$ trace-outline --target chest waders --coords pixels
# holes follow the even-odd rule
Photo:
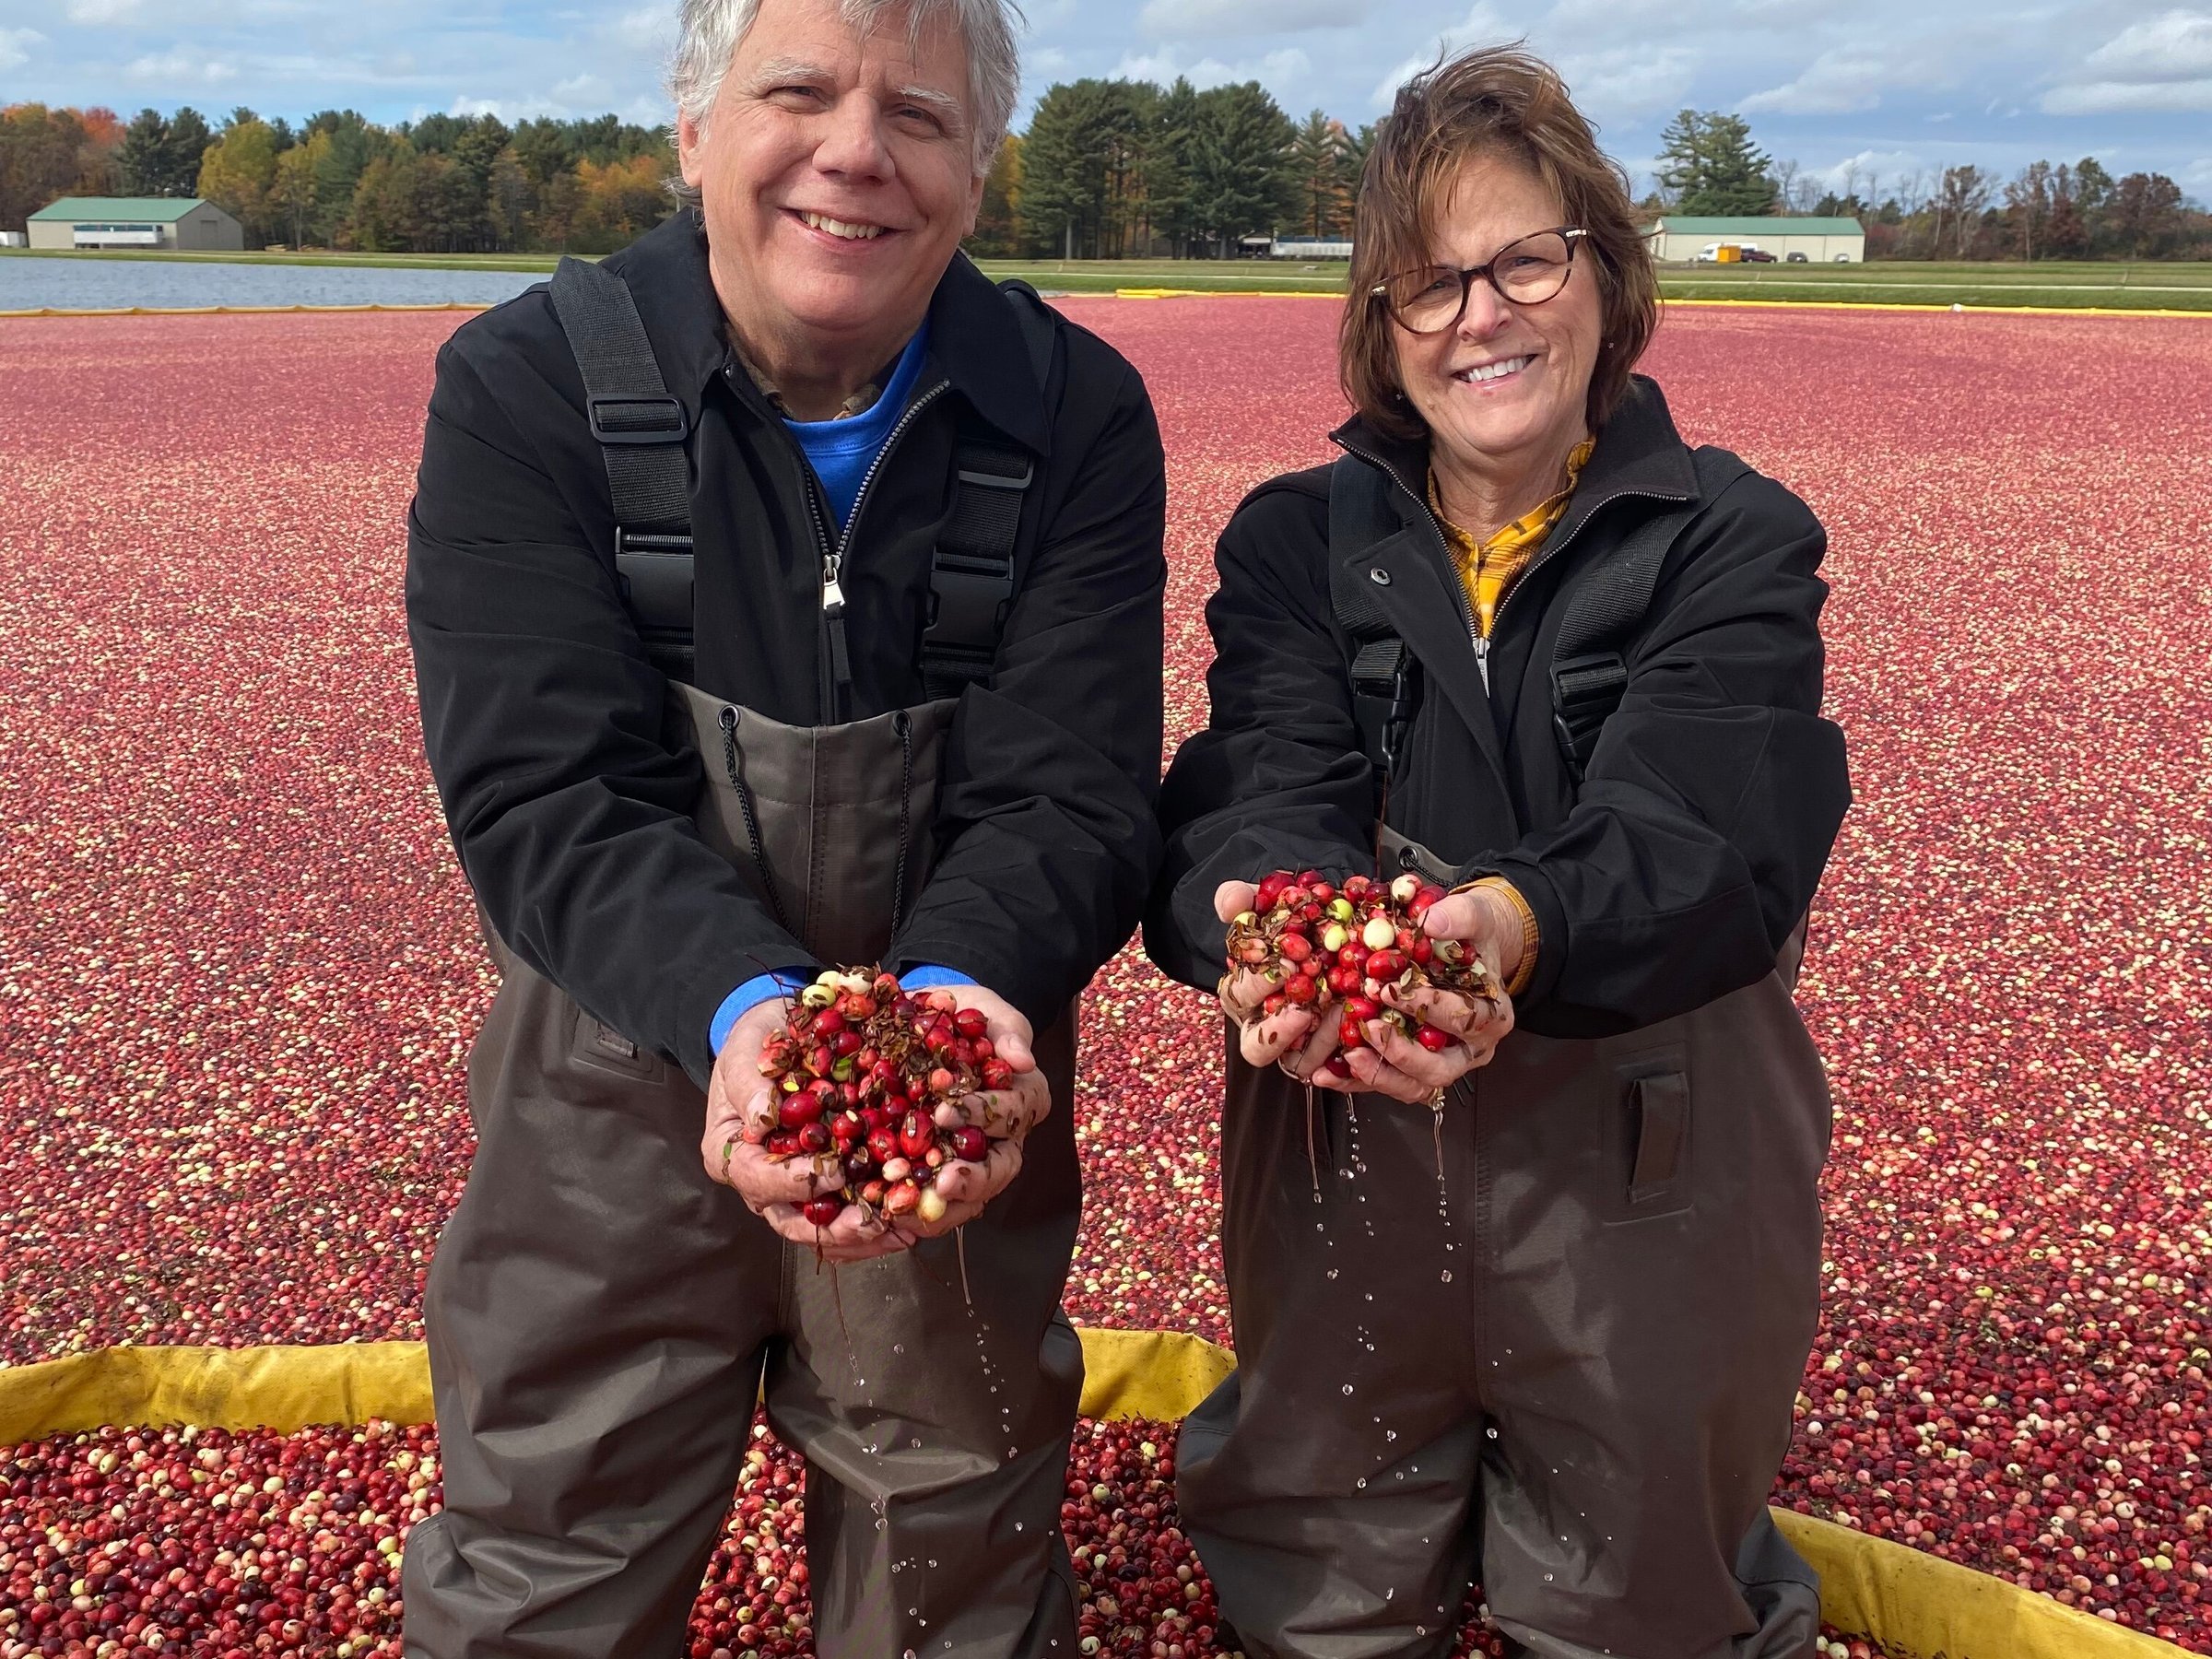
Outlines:
[[[1229,1041],[1222,1154],[1223,1239],[1240,1368],[1186,1422],[1178,1456],[1181,1512],[1247,1653],[1266,1659],[1415,1659],[1449,1653],[1472,1581],[1519,1653],[1568,1659],[1810,1659],[1818,1630],[1817,1579],[1772,1525],[1765,1503],[1792,1432],[1792,1406],[1816,1326],[1821,1227],[1817,1185],[1830,1131],[1826,1076],[1792,1002],[1795,949],[1768,979],[1678,1018],[1603,1040],[1559,1040],[1518,1030],[1449,1094],[1441,1125],[1425,1106],[1317,1091],[1311,1162],[1304,1090],[1277,1068],[1251,1069]],[[1619,637],[1578,628],[1572,594],[1559,658],[1531,666],[1524,698],[1548,693],[1570,782],[1619,696]],[[1403,644],[1349,626],[1371,758],[1382,760],[1382,733],[1410,715]],[[1656,567],[1687,513],[1673,520],[1606,560]],[[1452,868],[1389,830],[1387,861],[1436,877]],[[1629,605],[1615,576],[1604,606],[1622,629],[1649,603],[1649,574]]]
[[[1059,1309],[1080,1196],[1071,1113],[1075,1053],[1073,1010],[1034,1045],[1054,1107],[1028,1140],[1019,1178],[955,1240],[834,1270],[779,1239],[701,1165],[704,1095],[681,1069],[609,1029],[492,940],[503,982],[469,1060],[469,1106],[479,1143],[465,1194],[441,1239],[424,1298],[445,1486],[445,1509],[411,1534],[405,1565],[406,1650],[412,1659],[666,1659],[686,1650],[686,1622],[744,1468],[757,1397],[780,1437],[805,1454],[812,1650],[830,1659],[1076,1654],[1075,1595],[1057,1520],[1082,1375],[1080,1346]],[[952,697],[836,726],[794,728],[673,683],[671,739],[697,743],[708,779],[694,821],[820,960],[875,961],[925,877]],[[657,653],[687,649],[688,618],[640,616]],[[682,502],[684,566],[653,573],[688,606],[688,504]],[[665,517],[644,557],[676,559],[677,534]]]

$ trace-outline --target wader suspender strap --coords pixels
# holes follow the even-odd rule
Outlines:
[[[1663,511],[1638,527],[1622,547],[1584,574],[1575,587],[1558,637],[1549,672],[1555,730],[1573,782],[1579,787],[1605,722],[1619,707],[1629,680],[1621,648],[1648,610],[1665,556],[1700,505],[1694,502]],[[1356,457],[1343,456],[1331,467],[1329,531],[1332,609],[1352,645],[1350,675],[1362,744],[1381,780],[1391,773],[1416,706],[1415,662],[1362,582],[1346,568],[1346,554],[1371,546],[1398,527],[1382,475]],[[1707,452],[1699,454],[1700,500],[1711,500],[1747,468],[1733,457]]]
[[[1732,455],[1708,450],[1693,454],[1699,471],[1700,500],[1669,507],[1641,524],[1618,551],[1584,573],[1575,586],[1556,641],[1549,674],[1556,735],[1572,781],[1579,788],[1605,723],[1619,707],[1630,677],[1621,651],[1650,606],[1662,567],[1674,543],[1704,501],[1712,500],[1749,468]]]
[[[920,669],[928,699],[958,697],[966,686],[989,677],[1015,590],[1016,555],[1025,494],[1036,477],[1034,461],[1027,452],[1006,444],[987,429],[972,429],[964,422],[955,446],[956,484],[951,508],[932,554],[929,605],[920,652]],[[1013,280],[1000,285],[1019,329],[1040,391],[1048,395],[1056,333],[1054,314],[1029,285]]]
[[[687,418],[682,404],[669,393],[625,280],[595,264],[564,257],[551,283],[551,300],[584,381],[592,434],[602,446],[615,522],[615,562],[620,589],[653,661],[673,678],[688,681],[693,674],[693,573]]]
[[[1582,782],[1604,724],[1621,704],[1629,677],[1620,648],[1648,609],[1665,556],[1694,508],[1662,511],[1637,527],[1618,550],[1588,571],[1575,586],[1557,639],[1549,670],[1555,730],[1566,765],[1576,786]]]
[[[653,661],[673,677],[688,681],[693,672],[693,549],[689,514],[688,429],[682,404],[669,394],[625,281],[596,265],[564,257],[550,286],[554,306],[584,380],[593,436],[602,444],[616,525],[616,568],[622,593]],[[955,445],[955,499],[932,559],[928,623],[922,641],[921,666],[928,698],[950,696],[990,673],[1012,595],[1022,504],[1036,470],[1029,454],[981,432],[963,430]],[[1057,334],[1054,314],[1027,284],[1003,283],[1041,392],[1048,391]]]
[[[1344,556],[1372,546],[1397,529],[1397,519],[1388,501],[1389,483],[1373,465],[1347,454],[1333,464],[1330,480],[1329,525],[1331,602],[1337,624],[1348,637],[1351,648],[1349,673],[1362,748],[1372,763],[1379,787],[1392,772],[1415,709],[1415,660],[1372,596],[1372,584],[1345,568]]]

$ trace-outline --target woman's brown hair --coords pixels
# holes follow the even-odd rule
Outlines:
[[[1394,437],[1424,437],[1426,426],[1401,394],[1388,308],[1371,290],[1389,276],[1434,263],[1434,230],[1465,163],[1477,156],[1495,156],[1525,166],[1561,201],[1567,223],[1585,229],[1584,255],[1594,255],[1603,304],[1604,334],[1587,396],[1590,429],[1597,431],[1618,405],[1657,322],[1659,291],[1650,253],[1640,231],[1625,172],[1598,148],[1593,128],[1572,103],[1566,87],[1551,66],[1515,46],[1476,50],[1439,63],[1404,85],[1366,159],[1356,204],[1350,292],[1340,332],[1340,373],[1346,394],[1368,421]]]

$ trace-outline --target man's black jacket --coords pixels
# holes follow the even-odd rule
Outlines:
[[[1426,447],[1390,441],[1356,418],[1335,439],[1393,476],[1396,532],[1337,557],[1384,608],[1419,663],[1423,694],[1389,798],[1389,823],[1468,877],[1501,872],[1527,897],[1542,929],[1536,972],[1515,1005],[1519,1024],[1546,1037],[1601,1036],[1683,1014],[1764,977],[1810,903],[1850,797],[1841,732],[1821,717],[1824,532],[1804,503],[1773,480],[1697,459],[1677,436],[1657,386],[1641,378],[1600,435],[1566,515],[1501,606],[1493,629],[1487,690],[1471,641],[1463,591],[1425,500]],[[1149,954],[1174,977],[1210,989],[1220,972],[1222,931],[1211,906],[1216,885],[1283,868],[1371,869],[1377,796],[1354,712],[1345,637],[1331,613],[1327,467],[1275,479],[1245,500],[1218,543],[1220,586],[1207,611],[1218,656],[1209,677],[1211,724],[1178,753],[1162,791],[1169,862],[1146,930]],[[1643,517],[1687,503],[1698,511],[1672,546],[1648,615],[1625,653],[1630,676],[1623,703],[1607,722],[1579,792],[1554,737],[1548,674],[1569,582],[1616,550]]]
[[[502,941],[596,1016],[706,1081],[711,1017],[733,987],[766,970],[809,960],[689,822],[703,780],[699,754],[669,737],[665,688],[618,594],[603,455],[586,426],[582,382],[544,287],[465,324],[441,352],[410,525],[406,596],[429,759],[465,873]],[[1136,371],[1096,336],[1062,321],[1051,402],[1038,385],[1007,297],[958,256],[935,294],[916,417],[885,454],[853,526],[841,574],[852,659],[853,720],[925,700],[918,664],[932,545],[952,502],[954,435],[964,411],[1036,456],[1015,600],[991,678],[965,692],[951,728],[939,806],[937,865],[893,943],[888,966],[942,963],[998,992],[1041,1026],[1054,1017],[1134,929],[1160,853],[1154,814],[1162,720],[1163,458],[1153,411]],[[698,686],[790,725],[830,724],[821,571],[836,521],[803,453],[731,351],[696,214],[686,211],[607,263],[629,281],[665,375],[690,421]]]

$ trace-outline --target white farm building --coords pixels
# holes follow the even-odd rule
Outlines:
[[[1654,259],[1662,263],[1688,263],[1713,256],[1708,251],[1717,245],[1754,246],[1780,261],[1794,261],[1794,255],[1812,264],[1864,263],[1865,237],[1862,223],[1854,218],[1770,217],[1705,217],[1667,215],[1657,219],[1644,234]]]
[[[124,248],[155,251],[242,252],[243,235],[240,222],[223,209],[201,198],[118,198],[65,197],[27,217],[29,246],[34,249]]]

